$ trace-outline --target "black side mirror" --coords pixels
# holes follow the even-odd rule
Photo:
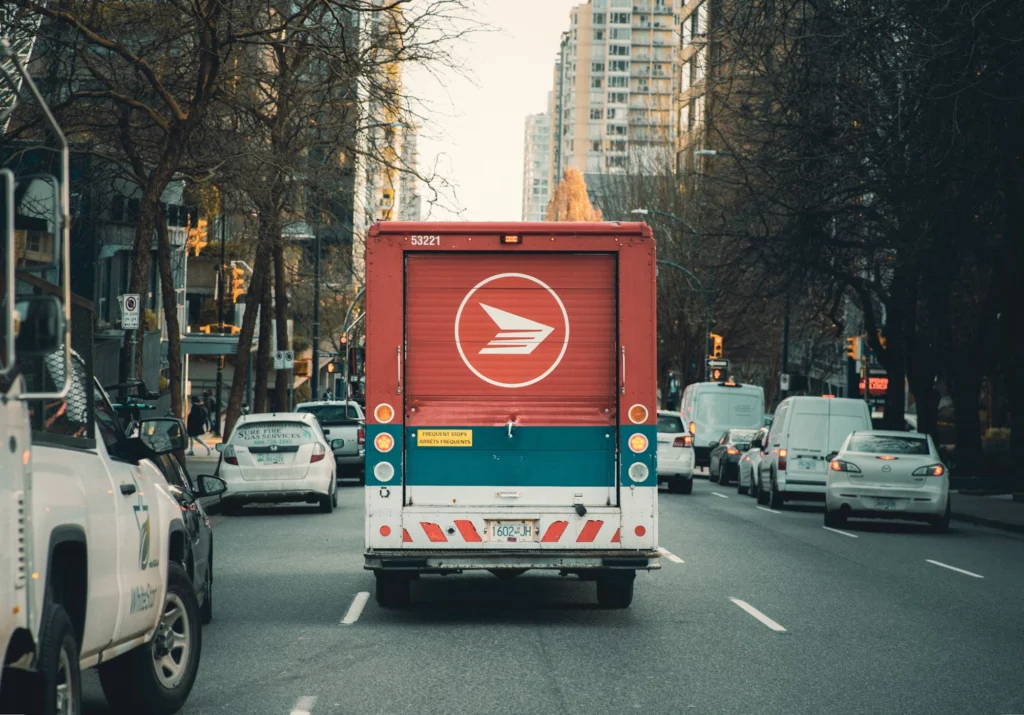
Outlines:
[[[157,454],[166,454],[185,449],[189,443],[181,421],[175,418],[155,418],[142,421],[139,426],[139,439],[151,450]]]
[[[61,348],[65,330],[64,312],[60,302],[55,296],[25,296],[15,301],[15,311],[17,323],[16,332],[16,351],[19,355],[34,356],[50,354]]]
[[[209,475],[200,475],[198,478],[198,484],[199,496],[204,497],[217,496],[222,494],[227,490],[226,482],[222,479],[218,477]]]

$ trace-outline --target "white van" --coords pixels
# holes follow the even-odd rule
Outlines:
[[[759,429],[763,424],[765,414],[763,387],[726,381],[718,382],[693,383],[687,386],[684,392],[680,411],[688,429],[693,436],[695,467],[708,467],[710,463],[710,452],[726,431],[735,428]]]
[[[871,413],[866,403],[856,399],[798,396],[785,399],[775,411],[760,467],[758,501],[775,509],[781,508],[785,500],[800,498],[820,499],[825,495],[829,455],[838,451],[851,431],[872,430]]]

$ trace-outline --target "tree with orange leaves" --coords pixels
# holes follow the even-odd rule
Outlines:
[[[545,219],[549,221],[602,221],[602,215],[600,210],[593,207],[588,196],[585,180],[581,172],[574,168],[567,168],[563,176],[547,206]]]

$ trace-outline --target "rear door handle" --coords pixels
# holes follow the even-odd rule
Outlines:
[[[128,484],[121,484],[120,489],[121,493],[126,496],[134,494],[136,491],[136,486],[133,482]]]

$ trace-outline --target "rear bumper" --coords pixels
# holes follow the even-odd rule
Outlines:
[[[853,485],[847,483],[830,486],[826,493],[826,508],[830,510],[844,510],[850,516],[858,516],[876,518],[924,518],[941,516],[945,511],[948,499],[948,493],[939,489],[915,488],[894,488]],[[878,499],[892,500],[892,507],[882,507]]]
[[[268,502],[303,501],[329,495],[332,486],[330,473],[325,471],[324,475],[317,475],[295,480],[252,480],[232,479],[226,483],[227,488],[221,498],[221,502]]]
[[[364,568],[370,570],[403,571],[425,573],[455,573],[468,570],[518,569],[569,570],[607,569],[632,570],[651,570],[660,568],[659,553],[655,550],[597,550],[589,551],[571,550],[557,551],[551,550],[537,551],[515,550],[415,550],[403,549],[399,550],[371,550],[364,554]]]
[[[675,459],[658,457],[657,470],[658,476],[663,479],[677,477],[687,478],[692,477],[694,466],[694,457],[692,449],[684,450],[683,456]]]

